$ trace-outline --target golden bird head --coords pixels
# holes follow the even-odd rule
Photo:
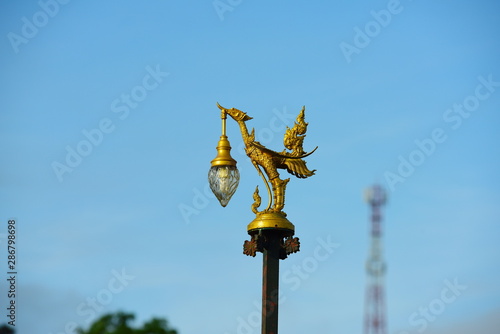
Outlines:
[[[244,112],[235,108],[227,109],[223,107],[218,103],[217,104],[218,108],[222,111],[223,111],[229,115],[236,121],[245,121],[253,119],[253,118],[249,116]]]

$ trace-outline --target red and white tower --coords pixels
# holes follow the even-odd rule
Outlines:
[[[375,185],[365,191],[365,199],[371,208],[371,247],[369,256],[366,263],[367,277],[367,282],[365,299],[364,334],[387,334],[387,328],[385,310],[384,276],[386,268],[382,254],[382,249],[381,208],[386,202],[386,194],[383,188],[379,185]]]

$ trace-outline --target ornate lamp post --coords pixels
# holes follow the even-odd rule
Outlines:
[[[234,108],[228,109],[216,104],[221,111],[222,127],[222,133],[217,148],[218,152],[216,158],[212,160],[208,178],[211,188],[223,207],[225,207],[236,190],[239,182],[239,173],[236,167],[236,162],[230,155],[230,146],[226,133],[226,120],[228,115],[238,123],[245,146],[245,152],[262,178],[266,186],[268,194],[268,203],[266,209],[259,211],[261,198],[257,187],[253,195],[254,201],[250,208],[256,215],[255,219],[247,225],[247,231],[251,237],[250,241],[244,241],[243,253],[254,257],[258,251],[263,253],[263,284],[262,307],[262,334],[278,334],[279,268],[279,259],[286,259],[288,255],[299,251],[300,244],[298,238],[293,236],[296,228],[286,217],[286,213],[282,211],[285,204],[285,194],[286,186],[290,179],[280,179],[278,169],[285,169],[291,174],[299,178],[306,178],[314,175],[315,170],[311,171],[307,168],[306,163],[303,159],[313,153],[317,148],[308,153],[304,152],[302,147],[308,123],[304,122],[305,114],[305,107],[300,111],[293,128],[287,128],[284,137],[285,151],[277,152],[268,149],[255,140],[255,130],[248,132],[245,122],[253,119],[242,111]]]

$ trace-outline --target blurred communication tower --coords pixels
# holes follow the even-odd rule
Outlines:
[[[382,255],[382,242],[381,238],[382,234],[381,227],[381,208],[386,202],[386,194],[383,188],[379,185],[375,185],[365,190],[365,200],[370,205],[371,211],[371,247],[368,259],[366,263],[367,277],[367,282],[365,300],[364,334],[387,334],[385,298],[384,285],[384,276],[386,267]]]

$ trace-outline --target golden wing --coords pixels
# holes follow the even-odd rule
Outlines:
[[[312,171],[307,168],[306,163],[304,160],[295,158],[287,158],[283,160],[283,166],[284,164],[286,170],[291,174],[299,178],[306,178],[311,176],[314,175],[316,170],[312,170]]]

